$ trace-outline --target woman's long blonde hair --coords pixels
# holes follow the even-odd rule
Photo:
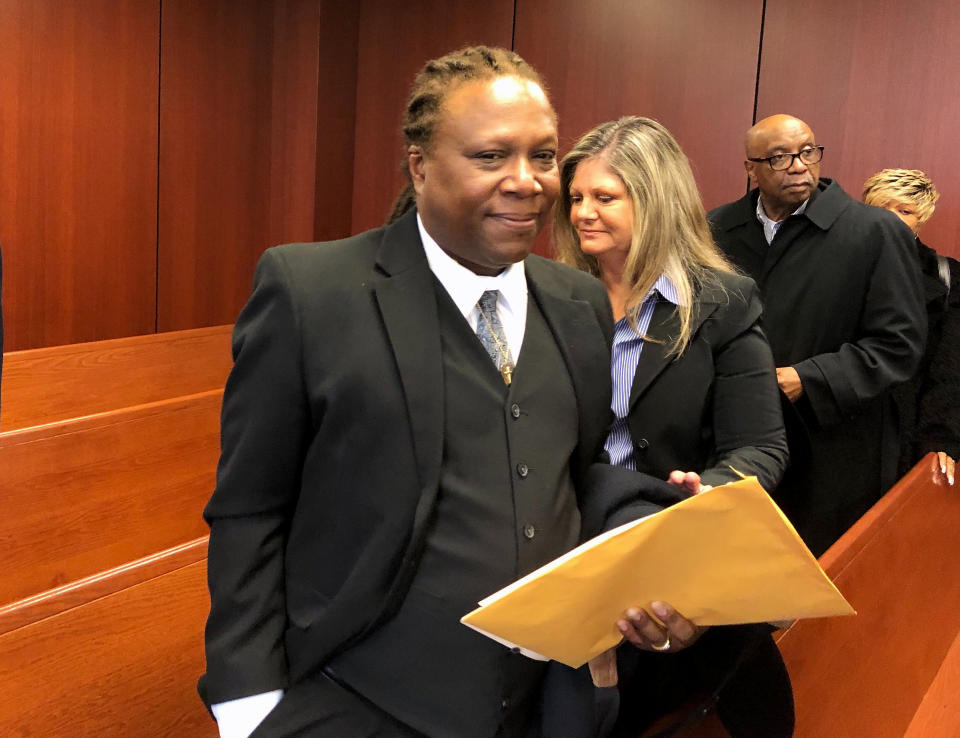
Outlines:
[[[733,272],[733,268],[717,248],[712,238],[701,199],[687,158],[669,131],[658,122],[648,118],[633,116],[602,124],[585,134],[560,163],[561,189],[555,212],[553,232],[557,260],[600,277],[600,265],[595,257],[582,253],[578,236],[570,220],[571,204],[570,188],[577,166],[586,159],[599,158],[622,180],[632,202],[634,219],[631,244],[622,277],[629,290],[626,307],[628,319],[635,328],[637,312],[645,296],[662,274],[668,276],[676,286],[679,300],[680,332],[670,342],[669,353],[679,357],[692,338],[692,317],[696,298],[705,281],[716,281],[710,270]]]

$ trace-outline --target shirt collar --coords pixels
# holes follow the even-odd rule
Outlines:
[[[498,303],[499,308],[515,315],[525,315],[528,294],[523,261],[512,264],[495,276],[483,276],[475,274],[448,255],[426,231],[419,213],[417,213],[417,223],[429,267],[464,316],[468,317],[485,290],[497,290],[501,293]]]
[[[651,298],[654,291],[658,292],[661,297],[675,305],[680,305],[678,292],[674,283],[666,274],[660,276],[646,296],[645,300]]]
[[[756,216],[762,225],[768,243],[772,240],[783,221],[776,221],[770,218],[765,211],[762,202],[762,197],[758,195],[756,210]],[[804,213],[810,201],[809,197],[794,211],[789,215],[799,215]]]
[[[667,275],[662,274],[647,293],[642,302],[638,311],[638,315],[659,299],[670,302],[676,306],[680,305],[678,292],[674,283]],[[619,340],[638,336],[629,324],[629,319],[625,316],[616,322],[616,332]]]

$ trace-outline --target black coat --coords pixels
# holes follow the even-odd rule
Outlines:
[[[928,318],[928,332],[926,350],[919,370],[911,381],[896,391],[903,427],[899,475],[903,475],[930,451],[945,451],[956,459],[960,453],[960,263],[948,257],[950,288],[940,279],[937,253],[917,239],[916,252],[922,274],[924,294]]]
[[[792,464],[776,497],[813,551],[819,555],[895,482],[900,435],[890,389],[912,377],[922,354],[926,331],[926,318],[911,231],[891,213],[854,201],[835,182],[823,178],[803,214],[788,217],[769,246],[756,215],[757,191],[709,213],[715,240],[735,264],[758,283],[764,304],[763,323],[777,367],[794,366],[802,381],[804,394],[795,404],[783,402]]]
[[[648,334],[657,341],[645,341],[632,383],[628,419],[638,470],[663,479],[674,469],[699,472],[704,484],[718,485],[739,479],[737,472],[756,476],[763,487],[772,493],[786,470],[788,454],[773,360],[767,341],[758,325],[762,311],[758,289],[751,279],[742,276],[716,272],[716,282],[705,284],[697,298],[692,339],[678,359],[667,355],[670,338],[679,332],[679,314],[670,302],[661,300],[655,307]]]

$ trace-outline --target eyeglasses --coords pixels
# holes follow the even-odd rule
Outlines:
[[[803,164],[808,165],[816,164],[822,160],[824,147],[822,146],[815,146],[806,148],[797,153],[779,153],[766,157],[758,158],[748,157],[748,160],[754,162],[767,162],[772,170],[780,171],[789,169],[793,164],[795,158],[799,158]]]

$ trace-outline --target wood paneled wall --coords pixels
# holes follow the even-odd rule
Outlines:
[[[249,294],[252,269],[264,248],[286,241],[313,239],[319,59],[318,39],[320,20],[317,2],[309,0],[164,0],[161,32],[160,133],[158,241],[158,330],[165,331],[232,322]]]
[[[154,331],[155,295],[158,49],[160,0],[92,0],[79,4],[56,0],[0,1],[0,244],[3,250],[5,341],[7,350],[143,333]]]
[[[315,199],[314,239],[324,241],[343,237],[352,233],[352,194],[354,159],[354,131],[356,119],[356,102],[358,54],[357,50],[360,4],[338,0],[320,0],[320,24],[319,47],[320,51],[315,177],[316,186]]]
[[[738,141],[751,123],[763,0],[731,0],[721,3],[705,3],[698,0],[649,0],[626,3],[616,0],[596,0],[589,4],[576,0],[528,0],[518,4],[515,48],[545,76],[560,120],[561,150],[564,154],[583,133],[600,123],[627,115],[654,117],[672,131],[689,158],[708,208],[730,200],[729,193],[745,186],[743,168],[726,166],[725,142]]]
[[[402,111],[414,77],[425,61],[466,45],[481,44],[510,47],[515,0],[489,0],[483,3],[451,3],[440,0],[415,0],[401,4],[390,0],[362,0],[358,45],[356,126],[354,141],[352,216],[352,233],[383,225],[394,200],[407,181],[400,168],[404,153],[400,131]]]
[[[629,112],[658,118],[670,128],[688,153],[708,208],[743,194],[742,134],[757,115],[788,111],[808,120],[827,149],[823,170],[856,195],[865,176],[886,165],[926,169],[944,194],[924,239],[943,252],[960,257],[960,181],[952,135],[960,123],[960,56],[953,52],[960,33],[960,6],[945,0],[907,9],[902,3],[812,0],[801,8],[784,0],[577,2],[570,0],[496,0],[483,4],[377,0],[343,3],[326,0],[92,0],[81,4],[39,0],[0,0],[0,237],[5,259],[4,309],[8,350],[231,322],[248,294],[254,264],[262,249],[282,241],[337,238],[380,224],[402,184],[399,116],[414,73],[425,59],[469,43],[513,46],[544,73],[560,115],[563,151],[588,127]]]
[[[960,5],[952,0],[933,0],[918,5],[890,0],[848,0],[839,3],[828,0],[809,0],[802,5],[784,0],[768,0],[758,92],[758,118],[785,111],[808,121],[820,144],[826,146],[821,175],[836,178],[851,196],[859,198],[865,178],[885,167],[921,169],[931,176],[942,195],[936,212],[921,234],[924,241],[941,252],[960,258],[960,157],[957,151],[957,133],[960,129]]]

